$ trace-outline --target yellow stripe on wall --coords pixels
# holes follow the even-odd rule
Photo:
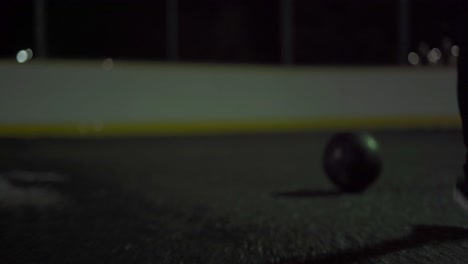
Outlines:
[[[430,117],[400,118],[396,118],[373,118],[351,119],[332,119],[295,121],[221,122],[146,123],[101,124],[14,124],[0,125],[0,137],[77,137],[100,136],[134,136],[157,135],[190,135],[213,134],[251,133],[266,132],[294,132],[328,130],[396,130],[419,129],[461,129],[461,122],[459,117]]]

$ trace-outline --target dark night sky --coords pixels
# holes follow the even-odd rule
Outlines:
[[[116,57],[127,59],[156,60],[166,60],[166,11],[165,0],[48,0],[48,37],[49,56],[59,58],[93,58]],[[344,0],[294,0],[294,51],[296,64],[391,64],[397,62],[398,39],[397,22],[397,0],[364,0],[360,1]],[[280,0],[197,0],[179,0],[179,58],[184,61],[238,62],[250,63],[280,63]],[[411,48],[416,48],[419,42],[425,41],[435,48],[444,36],[455,37],[457,0],[411,0]],[[35,47],[33,29],[33,0],[0,1],[0,57],[12,57],[21,48]]]

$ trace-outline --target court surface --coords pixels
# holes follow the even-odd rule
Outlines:
[[[0,182],[0,257],[3,263],[261,263],[468,263],[468,218],[452,202],[452,185],[456,177],[461,175],[463,151],[460,131],[430,131],[396,132],[373,132],[381,145],[384,167],[381,177],[367,192],[357,195],[337,193],[322,172],[321,157],[329,132],[169,137],[109,138],[0,140],[1,173]]]

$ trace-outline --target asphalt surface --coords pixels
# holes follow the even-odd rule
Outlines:
[[[32,140],[0,139],[0,263],[249,263],[468,263],[468,216],[452,203],[452,186],[456,177],[460,176],[463,157],[462,139],[459,131],[410,132],[373,132],[381,146],[384,168],[378,181],[362,194],[339,194],[324,175],[321,165],[323,149],[331,133],[300,133],[210,136],[79,139],[38,139]]]

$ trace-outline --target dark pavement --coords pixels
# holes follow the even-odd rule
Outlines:
[[[462,139],[459,131],[403,132],[373,132],[381,146],[384,165],[382,176],[363,194],[338,194],[322,172],[321,159],[323,148],[331,133],[303,133],[211,136],[71,139],[0,140],[0,163],[2,170],[0,181],[0,263],[272,263],[468,263],[468,218],[452,202],[452,185],[456,177],[461,175],[463,156]]]

